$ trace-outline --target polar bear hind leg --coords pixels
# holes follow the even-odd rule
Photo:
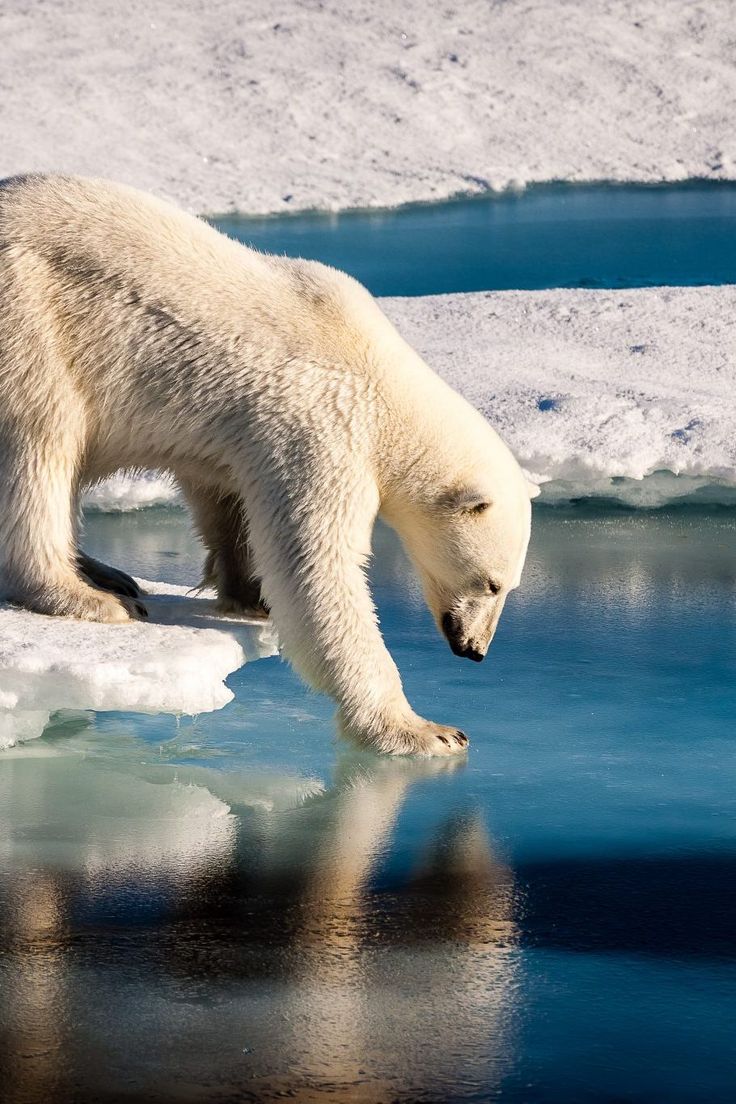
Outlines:
[[[261,618],[268,618],[269,611],[261,592],[261,583],[254,570],[248,538],[247,519],[242,501],[235,493],[218,493],[210,487],[202,486],[180,478],[179,482],[192,512],[196,527],[207,549],[203,575],[203,584],[214,586],[218,594],[218,606],[222,613]]]
[[[84,449],[85,410],[55,351],[32,334],[25,339],[0,350],[0,375],[13,373],[21,381],[19,402],[6,404],[0,415],[0,576],[3,597],[42,614],[66,615],[85,620],[103,622],[125,622],[140,612],[132,599],[118,597],[91,586],[77,571],[74,514],[77,475]]]
[[[5,596],[27,608],[43,614],[66,615],[84,620],[104,622],[123,622],[139,612],[131,599],[123,599],[93,587],[77,572],[74,551],[72,506],[75,457],[57,446],[64,439],[64,445],[70,445],[68,435],[60,431],[52,450],[37,451],[37,436],[25,446],[17,440],[18,430],[16,425],[12,445],[8,446],[0,435],[0,449],[3,453],[0,474],[3,489],[0,493],[0,552]],[[33,463],[25,460],[33,453]]]

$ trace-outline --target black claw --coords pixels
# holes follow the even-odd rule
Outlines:
[[[449,746],[449,742],[447,738],[443,735],[442,734],[438,734],[438,739],[443,742],[446,746]]]
[[[143,592],[134,579],[127,573],[118,569],[90,559],[83,554],[77,556],[77,563],[84,578],[93,586],[99,589],[105,590],[122,597],[134,599],[140,597]]]
[[[115,592],[127,597],[136,598],[140,596],[141,590],[135,580],[127,573],[115,568],[109,568],[105,574],[108,588]]]
[[[111,581],[106,589],[120,596],[135,599],[141,594],[140,588],[132,580],[129,585],[126,581],[115,579]]]
[[[455,739],[459,745],[463,746],[467,746],[469,742],[467,737],[465,733],[460,730],[457,730],[454,735],[455,735]]]

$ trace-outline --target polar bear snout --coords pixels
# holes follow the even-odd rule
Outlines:
[[[482,651],[477,641],[469,640],[461,618],[456,614],[447,612],[442,615],[441,623],[443,632],[454,654],[463,658],[467,658],[480,663],[485,657],[490,640],[486,644]]]

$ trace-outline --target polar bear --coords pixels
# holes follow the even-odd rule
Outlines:
[[[481,416],[438,377],[400,337],[369,293],[349,276],[317,263],[259,254],[161,200],[110,182],[60,175],[15,177],[0,183],[0,577],[5,597],[37,612],[115,623],[146,614],[143,599],[129,575],[90,559],[78,548],[78,501],[81,488],[122,468],[155,468],[173,472],[187,499],[208,552],[205,573],[215,583],[224,611],[273,616],[284,653],[305,679],[337,700],[341,731],[379,752],[450,755],[468,746],[462,731],[418,717],[404,695],[399,673],[383,642],[365,576],[374,522],[379,513],[398,532],[419,574],[429,607],[454,653],[479,661],[485,655],[509,590],[518,585],[530,534],[530,489],[509,450]]]

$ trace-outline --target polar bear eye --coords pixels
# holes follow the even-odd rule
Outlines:
[[[498,582],[493,579],[489,579],[487,582],[487,588],[490,593],[495,596],[500,592],[502,586]]]
[[[481,502],[476,504],[470,508],[469,512],[475,515],[481,514],[488,510],[490,506],[490,502]]]

